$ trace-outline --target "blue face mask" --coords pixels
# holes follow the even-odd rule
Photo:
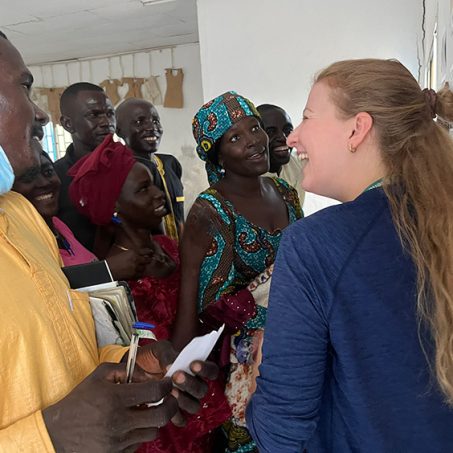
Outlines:
[[[9,160],[6,154],[1,145],[0,146],[0,195],[6,193],[10,191],[13,185],[15,177],[13,169]]]

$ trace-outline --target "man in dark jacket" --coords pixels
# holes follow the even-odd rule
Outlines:
[[[182,175],[182,167],[178,160],[172,155],[157,153],[163,132],[159,115],[155,107],[150,102],[140,99],[130,98],[119,105],[116,111],[117,125],[117,133],[133,151],[137,159],[149,167],[155,177],[156,183],[166,195],[171,213],[164,217],[164,225],[165,234],[177,240],[181,233],[184,221],[184,202],[183,187],[181,179]]]
[[[106,136],[115,132],[116,123],[114,107],[102,88],[90,83],[83,82],[71,85],[63,93],[60,100],[60,108],[62,115],[59,123],[71,134],[73,143],[68,146],[65,156],[55,162],[55,169],[62,183],[60,195],[58,216],[72,231],[78,240],[89,250],[93,250],[96,231],[96,226],[92,225],[88,219],[79,213],[71,202],[68,191],[72,178],[67,175],[68,170],[81,158],[95,149],[103,141]]]

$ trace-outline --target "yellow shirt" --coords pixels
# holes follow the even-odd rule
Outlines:
[[[55,239],[42,218],[28,201],[19,194],[11,192],[0,196],[0,401],[0,452],[55,452],[42,419],[41,410],[63,398],[102,361],[118,362],[127,349],[116,346],[108,346],[99,351],[96,345],[95,330],[87,295],[69,289],[68,283],[60,269],[61,263]]]

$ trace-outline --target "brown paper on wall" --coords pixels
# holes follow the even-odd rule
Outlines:
[[[129,88],[128,92],[126,94],[123,99],[134,98],[142,98],[142,93],[141,88],[146,79],[142,78],[128,77],[124,77],[121,79],[122,85],[127,84]]]
[[[115,107],[121,100],[121,99],[118,93],[118,88],[122,83],[120,80],[116,79],[107,79],[103,81],[98,85],[100,86],[105,90],[106,94],[113,104]]]
[[[31,100],[42,110],[47,113],[49,112],[49,109],[47,93],[47,89],[38,87],[33,87],[32,90],[31,96]]]
[[[62,94],[66,87],[50,88],[45,88],[37,87],[33,89],[32,95],[32,99],[37,101],[35,101],[40,108],[49,114],[51,121],[55,124],[60,124],[60,98]]]
[[[171,108],[183,108],[184,104],[183,99],[183,81],[184,75],[182,67],[177,69],[167,68],[165,72],[167,87],[164,100],[164,107]]]
[[[154,105],[162,105],[163,103],[162,95],[158,83],[157,76],[151,76],[147,78],[142,86],[142,94],[144,99],[150,102]]]

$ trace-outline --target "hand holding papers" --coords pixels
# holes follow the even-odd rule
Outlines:
[[[177,371],[183,371],[193,375],[189,365],[194,361],[205,361],[208,357],[222,333],[224,329],[224,324],[219,330],[215,331],[215,330],[206,335],[194,338],[192,340],[180,353],[165,375],[166,377],[170,377]]]

